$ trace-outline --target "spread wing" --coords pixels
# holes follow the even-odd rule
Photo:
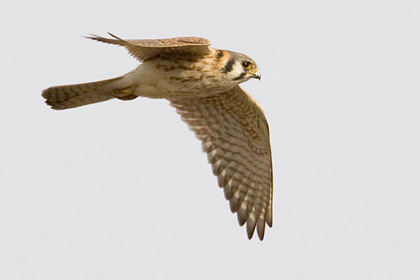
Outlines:
[[[87,38],[106,43],[119,45],[125,47],[129,53],[141,62],[156,56],[166,54],[180,53],[204,55],[210,52],[209,47],[210,41],[206,39],[197,37],[181,37],[165,39],[124,40],[110,33],[107,33],[113,38],[106,38],[94,35],[88,36]]]
[[[239,225],[247,224],[248,239],[251,239],[256,227],[260,240],[264,238],[265,224],[272,226],[272,166],[268,124],[262,109],[256,102],[238,86],[228,91],[212,96],[194,99],[179,99],[170,101],[182,118],[195,133],[202,142],[203,151],[207,153],[208,159],[212,166],[213,172],[218,178],[219,186],[223,188],[225,196],[230,202],[231,212],[237,212]]]

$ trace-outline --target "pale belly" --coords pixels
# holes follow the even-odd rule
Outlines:
[[[142,64],[137,68],[125,76],[125,80],[131,84],[137,84],[135,95],[152,98],[190,98],[207,96],[223,92],[235,86],[231,81],[227,81],[223,75],[215,71],[210,66],[204,67],[196,67],[193,65],[184,66],[177,68],[173,67],[170,63],[163,60],[161,64],[146,62]],[[218,73],[217,76],[213,73]]]

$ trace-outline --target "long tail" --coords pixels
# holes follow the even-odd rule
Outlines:
[[[50,105],[52,109],[60,110],[72,108],[104,101],[114,98],[118,98],[124,100],[130,100],[138,97],[133,94],[137,86],[129,86],[124,87],[122,84],[123,77],[116,78],[100,81],[88,83],[60,86],[56,86],[46,89],[42,92],[42,96],[46,99],[46,104]]]

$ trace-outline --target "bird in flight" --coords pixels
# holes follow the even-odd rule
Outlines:
[[[136,69],[120,77],[95,82],[51,87],[44,90],[41,94],[52,109],[60,110],[73,108],[116,98],[122,100],[131,100],[138,97],[161,98],[167,99],[201,142],[203,151],[207,153],[214,174],[217,178],[219,186],[224,189],[224,195],[229,202],[231,211],[236,213],[241,226],[246,225],[248,238],[251,239],[256,229],[260,240],[264,239],[265,225],[272,226],[272,208],[273,186],[271,153],[268,124],[261,106],[238,85],[252,78],[260,79],[260,73],[254,60],[242,53],[212,48],[208,39],[196,37],[183,37],[164,39],[134,40],[124,40],[110,33],[111,39],[92,35],[87,38],[102,42],[125,47],[131,55],[142,62]]]

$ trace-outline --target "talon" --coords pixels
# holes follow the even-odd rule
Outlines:
[[[134,87],[130,87],[119,89],[114,89],[113,93],[113,97],[114,97],[121,100],[132,100],[138,97],[138,96],[134,94],[135,90],[138,87],[136,86]]]

